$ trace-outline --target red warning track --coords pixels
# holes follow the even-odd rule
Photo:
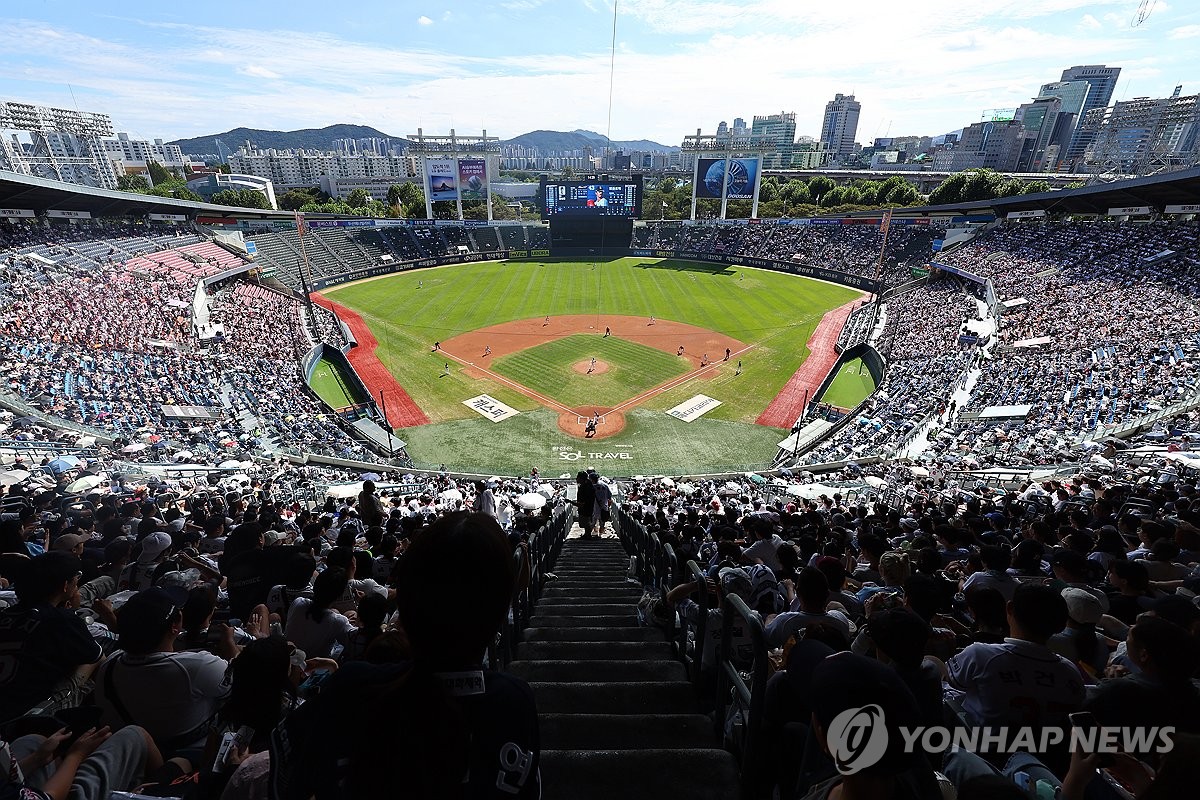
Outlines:
[[[782,428],[790,428],[803,411],[806,397],[812,397],[837,360],[838,354],[835,350],[835,345],[848,317],[867,295],[863,295],[858,299],[826,312],[807,342],[809,356],[756,421],[757,424]]]
[[[379,359],[376,353],[378,342],[361,316],[352,310],[326,298],[317,291],[310,295],[315,303],[334,312],[348,327],[358,344],[347,353],[349,361],[374,397],[378,398],[381,390],[385,393],[384,397],[387,409],[388,422],[395,428],[405,428],[429,423],[427,417]]]

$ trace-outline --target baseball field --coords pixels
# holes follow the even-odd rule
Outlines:
[[[318,302],[335,308],[360,340],[350,359],[376,396],[383,387],[388,415],[418,466],[525,475],[534,465],[549,476],[592,466],[610,475],[677,474],[757,469],[770,462],[791,421],[787,414],[801,403],[796,374],[809,355],[808,343],[825,342],[844,317],[842,310],[862,296],[857,290],[764,270],[670,260],[626,258],[605,261],[549,260],[487,262],[400,273],[327,290]],[[689,423],[665,412],[700,395],[720,402]],[[517,413],[492,405],[490,419],[464,403],[485,394]],[[595,419],[595,433],[584,435],[587,420]]]

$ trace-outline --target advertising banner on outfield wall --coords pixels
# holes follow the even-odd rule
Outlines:
[[[458,178],[462,201],[468,201],[486,200],[487,193],[486,159],[459,159],[458,164]]]
[[[433,159],[426,162],[427,167],[431,201],[454,201],[458,199],[455,164],[451,159]]]

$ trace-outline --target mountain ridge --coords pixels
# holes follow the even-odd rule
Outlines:
[[[390,135],[372,127],[348,124],[336,124],[320,128],[313,128],[285,131],[240,127],[224,132],[174,140],[168,143],[179,145],[187,155],[211,155],[217,151],[215,139],[220,139],[233,152],[248,140],[261,149],[278,149],[331,150],[333,139],[388,138],[405,145],[407,138]],[[671,152],[679,148],[648,140],[614,140],[610,142],[603,135],[589,130],[557,131],[539,129],[500,141],[500,145],[535,147],[544,152],[592,149],[601,153],[606,144],[614,150],[664,152]]]

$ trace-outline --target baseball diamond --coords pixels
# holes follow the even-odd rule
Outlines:
[[[319,303],[336,309],[360,340],[350,357],[372,392],[411,397],[415,414],[390,414],[416,463],[443,463],[525,471],[532,465],[558,471],[562,452],[590,452],[579,444],[596,441],[594,457],[610,455],[618,472],[730,469],[769,460],[790,423],[761,418],[769,408],[787,409],[802,402],[794,387],[812,346],[821,341],[821,361],[837,358],[828,342],[836,341],[839,323],[862,296],[858,290],[766,270],[661,259],[621,258],[608,261],[578,260],[500,261],[406,272],[344,285],[316,297]],[[461,401],[485,392],[523,413],[496,426],[474,415]],[[721,400],[720,407],[689,424],[663,413],[699,393]],[[595,430],[586,432],[586,421],[600,414]]]

